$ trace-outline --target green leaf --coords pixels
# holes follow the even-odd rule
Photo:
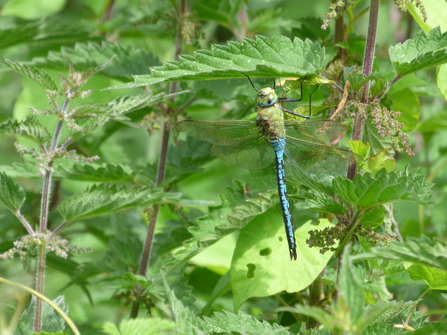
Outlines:
[[[416,331],[411,334],[416,335],[445,335],[447,331],[447,322],[445,319],[438,322],[432,322],[427,326],[425,326],[422,328],[417,329]]]
[[[405,242],[391,242],[387,248],[372,248],[371,252],[382,258],[390,260],[396,260],[410,262],[414,264],[434,268],[443,271],[447,271],[447,246],[445,243],[438,240],[432,240],[425,236],[417,239],[415,238],[410,238]]]
[[[40,178],[38,169],[36,165],[37,164],[29,163],[14,163],[10,165],[0,165],[0,171],[2,171],[10,176],[10,177],[15,178],[36,179]]]
[[[43,302],[42,315],[42,330],[51,333],[60,333],[64,331],[65,325],[65,320],[50,306],[45,302]],[[33,334],[34,324],[34,314],[36,306],[36,297],[32,296],[30,305],[28,307],[23,313],[21,317],[20,321],[14,334],[19,335],[26,335]],[[68,307],[65,303],[65,296],[59,296],[52,301],[66,313],[68,313]]]
[[[25,137],[32,140],[38,144],[41,145],[51,139],[51,137],[47,129],[37,120],[35,116],[31,115],[25,119],[20,121],[14,119],[10,119],[4,123],[0,124],[0,133],[8,133],[17,135]]]
[[[436,27],[426,34],[422,31],[418,32],[414,38],[408,40],[402,44],[398,44],[389,48],[390,59],[397,73],[400,77],[423,69],[440,65],[447,62],[447,33],[441,33],[440,27]]]
[[[235,310],[246,300],[251,297],[262,297],[272,295],[282,291],[297,292],[306,288],[317,278],[326,265],[332,254],[328,251],[325,255],[320,254],[318,249],[309,247],[306,242],[309,237],[308,230],[323,229],[333,225],[326,220],[320,220],[318,226],[306,223],[295,232],[297,244],[297,253],[298,257],[296,261],[290,261],[287,242],[281,215],[279,208],[275,208],[257,217],[243,228],[238,239],[231,266],[231,283],[234,296],[234,306]],[[296,277],[297,272],[300,276]]]
[[[66,0],[55,0],[48,3],[44,3],[36,2],[32,0],[26,0],[16,1],[12,0],[7,2],[2,9],[2,15],[11,16],[16,16],[25,19],[36,19],[41,18],[45,16],[50,16],[55,14],[63,8],[66,3]]]
[[[195,315],[191,309],[184,305],[182,301],[178,299],[174,291],[169,286],[166,279],[164,278],[163,282],[173,317],[178,326],[176,330],[176,334],[193,335],[200,335],[204,333],[200,331],[201,325],[201,320],[197,317]]]
[[[197,13],[197,19],[207,21],[216,21],[228,29],[232,30],[232,22],[243,5],[243,1],[230,1],[210,0],[202,1],[195,1],[191,9]]]
[[[77,115],[81,115],[87,113],[106,114],[111,118],[131,112],[154,104],[164,100],[169,99],[178,95],[187,92],[183,91],[167,95],[163,93],[155,95],[149,94],[145,94],[133,96],[120,96],[108,103],[104,103],[90,102],[81,104],[73,108],[72,111]]]
[[[152,190],[147,188],[139,189],[135,187],[129,189],[125,187],[119,187],[115,185],[95,185],[82,192],[78,193],[64,200],[58,207],[60,213],[66,221],[70,222],[129,209],[138,207],[147,206],[162,201],[164,194],[159,190]]]
[[[417,125],[419,121],[420,117],[420,107],[418,95],[409,89],[404,89],[390,95],[390,99],[394,102],[392,106],[393,111],[398,111],[402,114],[398,117],[398,121],[403,122],[405,126],[401,129],[405,132],[408,132],[414,129]]]
[[[386,169],[389,172],[396,170],[396,161],[394,158],[390,158],[392,149],[391,148],[387,148],[382,150],[375,155],[369,158],[366,165],[363,165],[363,169],[368,172],[375,174],[382,169]]]
[[[328,195],[323,193],[319,193],[318,195],[314,196],[308,193],[304,195],[306,199],[305,208],[316,211],[321,212],[331,213],[339,215],[345,215],[347,208],[337,201],[332,197]]]
[[[253,195],[247,195],[244,184],[234,180],[234,188],[226,188],[225,193],[221,195],[222,205],[210,207],[208,216],[202,217],[197,219],[197,225],[187,229],[194,237],[184,243],[184,248],[178,251],[175,255],[177,259],[182,260],[187,259],[198,253],[207,247],[213,244],[225,236],[245,226],[250,220],[263,213],[271,207],[278,204],[278,198],[276,194],[264,193],[260,193]]]
[[[240,311],[236,314],[225,311],[221,313],[216,312],[212,318],[204,317],[203,327],[207,334],[217,333],[234,334],[259,335],[268,335],[272,334],[279,335],[286,335],[290,334],[286,329],[275,323],[272,325],[265,320],[261,321],[257,320],[254,316],[246,314]]]
[[[77,71],[85,71],[90,68],[94,68],[105,63],[111,58],[115,56],[111,62],[106,68],[101,71],[102,75],[123,81],[128,81],[132,79],[132,75],[149,73],[149,67],[161,65],[157,57],[141,48],[137,48],[128,46],[123,46],[118,43],[103,42],[100,44],[96,43],[90,43],[84,44],[80,43],[76,43],[74,48],[68,47],[62,47],[60,52],[50,51],[47,57],[43,58],[41,57],[33,59],[32,64],[41,67],[45,67],[58,70],[66,70],[68,67],[68,63],[72,64]]]
[[[365,213],[362,218],[362,223],[363,225],[367,225],[374,229],[381,225],[384,221],[385,213],[386,213],[386,209],[383,205],[379,207],[375,208],[372,210]]]
[[[113,324],[109,322],[104,323],[102,330],[107,334],[112,335],[157,335],[164,331],[176,328],[178,325],[172,321],[158,317],[152,317],[145,319],[141,318],[121,321],[121,322],[118,328]]]
[[[33,80],[45,89],[56,91],[58,89],[56,84],[48,74],[43,70],[39,69],[35,66],[21,63],[12,61],[7,59],[0,59],[0,63],[10,68],[16,72],[21,74]]]
[[[12,212],[16,212],[20,209],[24,202],[26,198],[25,192],[20,185],[15,182],[7,175],[3,172],[0,172],[0,203],[2,204]]]
[[[360,209],[365,209],[391,202],[402,200],[426,204],[430,202],[432,184],[425,182],[425,176],[418,174],[418,169],[410,170],[407,168],[403,170],[388,172],[384,169],[380,170],[375,176],[367,172],[363,176],[357,175],[353,181],[336,177],[333,181],[333,186],[334,192],[346,201]]]
[[[133,87],[150,85],[168,80],[172,81],[179,80],[205,80],[235,78],[244,78],[243,72],[251,77],[305,77],[310,79],[320,73],[326,65],[324,48],[317,43],[313,43],[309,40],[303,41],[297,38],[292,41],[285,36],[270,38],[258,35],[255,40],[245,38],[241,44],[234,42],[228,42],[228,46],[214,45],[211,50],[200,50],[195,52],[193,56],[183,54],[178,62],[171,61],[166,62],[164,66],[151,69],[151,75],[134,76],[135,83],[126,84],[115,88]]]
[[[95,182],[109,182],[132,183],[135,173],[131,167],[120,164],[110,164],[106,163],[100,164],[71,164],[64,161],[58,161],[55,167],[53,176],[55,179],[66,180],[88,181]]]
[[[347,308],[348,308],[350,315],[350,319],[355,325],[361,319],[365,312],[365,297],[362,286],[360,284],[360,280],[357,275],[355,271],[354,267],[349,256],[350,246],[344,248],[341,263],[341,265],[338,283],[340,291],[339,294],[342,296]]]
[[[82,128],[81,132],[70,128],[69,131],[72,137],[76,139],[82,137],[103,125],[110,120],[116,120],[124,123],[128,123],[128,118],[124,115],[126,114],[146,107],[187,92],[186,90],[172,94],[167,94],[161,93],[156,95],[146,94],[142,95],[118,97],[112,101],[104,104],[98,103],[90,103],[82,104],[74,108],[73,110],[76,114],[76,124]],[[96,116],[83,116],[87,113],[99,114]]]
[[[445,112],[443,111],[440,112],[435,114],[431,116],[429,116],[425,119],[421,121],[416,129],[417,131],[425,133],[434,133],[439,131],[443,131],[447,129],[447,116]]]
[[[414,265],[410,266],[407,270],[411,278],[415,280],[424,280],[427,284],[431,290],[447,290],[447,271],[444,271],[432,268],[414,264]]]

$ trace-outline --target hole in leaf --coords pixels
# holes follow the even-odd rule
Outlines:
[[[254,264],[250,263],[251,264],[247,264],[248,271],[247,272],[247,278],[250,279],[254,278],[254,273],[256,269],[256,266]]]
[[[262,256],[267,256],[271,254],[272,252],[273,251],[269,248],[265,248],[265,249],[260,250],[259,254]]]

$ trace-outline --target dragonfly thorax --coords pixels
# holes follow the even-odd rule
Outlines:
[[[267,87],[258,90],[258,94],[256,99],[256,103],[258,106],[265,107],[271,106],[275,104],[276,103],[278,98],[276,94],[275,90],[269,87]]]

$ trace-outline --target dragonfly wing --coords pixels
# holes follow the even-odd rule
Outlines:
[[[228,140],[223,140],[216,143],[211,147],[211,152],[218,157],[227,162],[248,169],[262,169],[273,163],[275,159],[274,151],[264,138],[257,135],[253,135],[247,137]]]
[[[286,153],[288,157],[288,162],[294,166],[312,174],[322,174],[330,176],[345,176],[349,165],[355,160],[355,155],[349,150],[319,143],[315,143],[308,141],[301,140],[287,136],[286,139]]]
[[[257,134],[260,130],[254,121],[243,120],[239,121],[209,121],[189,120],[185,120],[177,123],[176,128],[178,132],[185,132],[189,135],[203,141],[211,143],[218,143],[221,141],[232,139],[244,138],[251,135]]]
[[[288,135],[294,138],[317,143],[325,144],[329,144],[333,143],[345,135],[346,131],[345,126],[338,121],[330,120],[313,120],[300,122],[295,120],[284,120],[284,126]]]

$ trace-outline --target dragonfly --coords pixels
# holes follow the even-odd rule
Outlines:
[[[274,88],[268,87],[257,90],[249,78],[253,87],[257,92],[255,103],[257,115],[256,120],[203,121],[199,120],[185,120],[177,123],[176,129],[200,140],[212,143],[211,152],[216,156],[229,163],[248,169],[263,169],[275,163],[277,186],[291,261],[297,259],[296,242],[291,210],[287,190],[285,165],[290,170],[298,169],[313,174],[339,175],[347,170],[348,164],[352,161],[353,155],[351,151],[330,145],[344,134],[345,130],[342,124],[333,120],[290,120],[284,119],[284,112],[306,119],[311,117],[295,113],[282,107],[282,102],[301,101],[303,96],[303,90],[301,81],[301,99],[278,98]]]

